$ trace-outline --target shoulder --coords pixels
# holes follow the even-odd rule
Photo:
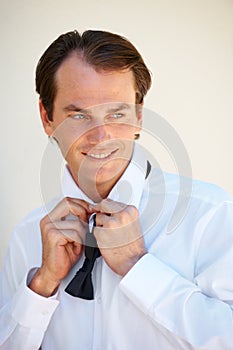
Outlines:
[[[160,170],[154,169],[152,173],[151,180],[152,187],[156,187],[156,192],[165,194],[164,196],[176,199],[182,197],[187,199],[187,196],[191,200],[202,202],[214,206],[218,205],[223,202],[233,202],[233,197],[226,190],[219,186],[215,184],[195,179],[190,178],[176,174],[168,173]]]
[[[27,235],[29,232],[30,236],[33,232],[38,232],[40,222],[42,218],[46,215],[56,206],[60,199],[54,199],[54,200],[47,204],[45,204],[40,207],[36,208],[30,212],[16,225],[14,230],[13,237],[16,235]]]
[[[214,217],[229,218],[233,216],[233,197],[222,188],[214,184],[198,180],[191,179],[186,177],[175,174],[167,173],[157,169],[154,169],[148,179],[147,193],[148,193],[146,204],[144,204],[146,211],[151,213],[151,217],[156,215],[157,219],[170,227],[166,228],[169,232],[180,225],[180,222],[190,228],[190,226],[195,227],[200,220],[208,221]]]

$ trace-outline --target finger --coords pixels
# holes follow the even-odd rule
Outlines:
[[[62,221],[58,220],[57,221],[49,222],[46,227],[47,231],[51,228],[55,228],[59,230],[73,229],[74,230],[79,231],[79,232],[88,230],[89,225],[87,223],[83,224],[83,222],[77,218],[75,219],[77,220],[66,220]]]
[[[81,233],[75,230],[69,229],[64,230],[60,231],[69,243],[77,243],[81,245],[84,244],[85,234],[83,233]]]
[[[114,228],[119,227],[119,223],[116,217],[108,214],[102,213],[97,213],[96,216],[96,226],[100,227],[109,228]],[[95,231],[95,228],[94,229]]]
[[[127,206],[126,204],[115,201],[109,199],[105,199],[99,203],[95,206],[96,211],[98,211],[104,213],[115,214],[120,212],[126,208]]]
[[[75,242],[81,244],[83,244],[85,235],[85,232],[78,231],[74,229],[57,229],[53,224],[53,226],[47,233],[47,235],[43,235],[43,242],[47,241],[51,243],[52,243],[53,246],[63,246],[67,244],[67,243],[71,243]]]
[[[48,216],[51,221],[64,219],[64,218],[70,214],[72,214],[78,217],[83,221],[87,221],[89,213],[89,205],[85,201],[71,198],[67,197],[62,200],[48,215]]]
[[[74,242],[70,242],[72,243],[68,243],[65,247],[70,257],[71,256],[74,254],[76,255],[80,255],[80,254],[83,249],[83,246],[81,244]]]
[[[94,205],[93,205],[90,203],[84,200],[76,198],[69,198],[73,201],[78,204],[82,205],[86,210],[86,211],[90,213],[90,214],[94,212]]]
[[[84,227],[83,224],[78,220],[74,221],[58,221],[51,223],[50,221],[46,226],[47,235],[49,235],[51,231],[56,231],[57,235],[60,234],[68,238],[72,241],[75,241],[81,243],[84,241],[85,234],[88,230],[88,225],[87,223]]]
[[[96,226],[97,226],[101,227],[105,225],[106,221],[106,214],[98,213],[96,214],[95,223],[96,221]]]
[[[53,225],[47,232],[42,232],[42,240],[43,246],[47,246],[46,245],[51,247],[58,246],[62,246],[66,244],[67,244],[67,238],[63,235],[61,231],[56,229]]]
[[[95,227],[94,232],[94,233],[98,246],[100,249],[105,248],[115,248],[123,246],[129,243],[130,242],[127,242],[125,237],[117,231],[112,228],[113,230],[112,232],[111,229],[103,227]]]

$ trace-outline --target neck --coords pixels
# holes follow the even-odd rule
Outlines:
[[[91,182],[86,182],[85,184],[81,186],[79,184],[79,188],[95,203],[101,202],[103,199],[107,198],[112,189],[117,181],[113,184],[110,186],[106,186],[105,184],[101,184],[97,185],[96,183],[89,181]]]
[[[112,189],[121,177],[126,169],[130,161],[126,161],[123,166],[118,169],[118,172],[113,176],[105,181],[104,182],[101,178],[101,174],[98,179],[98,176],[91,178],[89,178],[85,176],[79,176],[77,177],[75,173],[74,175],[71,169],[70,170],[71,174],[74,180],[83,193],[94,202],[97,203],[107,198]]]

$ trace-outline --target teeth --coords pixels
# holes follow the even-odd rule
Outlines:
[[[93,158],[102,159],[107,157],[112,153],[104,153],[106,154],[102,153],[104,154],[89,154],[87,155]]]

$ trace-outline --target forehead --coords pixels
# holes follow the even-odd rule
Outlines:
[[[135,103],[135,95],[136,93],[134,76],[132,70],[106,71],[102,70],[98,71],[75,54],[73,54],[65,60],[59,68],[55,76],[57,92],[55,102],[73,103],[77,103],[80,107],[84,108],[105,103],[116,102]]]

